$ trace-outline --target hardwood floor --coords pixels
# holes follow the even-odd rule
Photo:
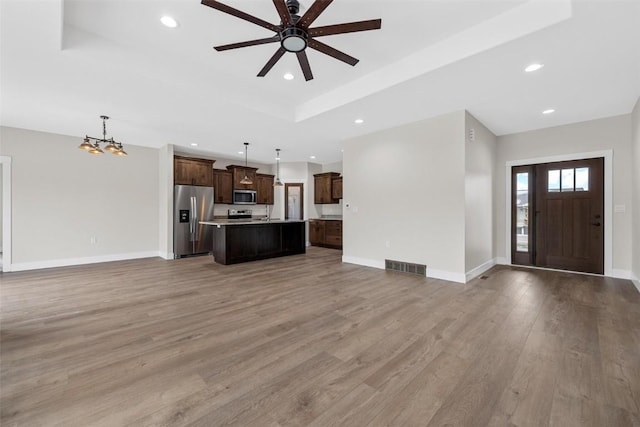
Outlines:
[[[629,281],[549,271],[497,267],[465,285],[340,263],[340,251],[313,247],[304,255],[226,266],[214,264],[209,256],[171,261],[149,259],[0,275],[1,301],[0,381],[2,426],[217,426],[389,426],[640,426],[640,295]]]

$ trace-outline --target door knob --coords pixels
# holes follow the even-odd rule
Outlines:
[[[595,223],[591,223],[591,225],[595,226],[599,226],[602,224],[599,222]]]

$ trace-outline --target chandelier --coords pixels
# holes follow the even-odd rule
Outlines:
[[[84,140],[78,148],[85,150],[92,154],[98,155],[102,154],[106,151],[119,156],[127,156],[127,154],[123,148],[122,143],[117,142],[112,138],[106,139],[106,121],[110,117],[102,115],[101,118],[103,122],[103,138],[96,138],[88,136],[85,136]],[[100,144],[101,143],[107,144],[102,150],[99,144]]]

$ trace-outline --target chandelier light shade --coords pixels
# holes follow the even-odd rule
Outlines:
[[[253,181],[247,176],[246,169],[248,166],[247,160],[248,156],[248,148],[249,144],[248,142],[244,142],[245,150],[244,149],[245,155],[245,174],[244,178],[239,183],[245,185],[249,185],[253,184]]]
[[[90,154],[99,155],[103,154],[106,151],[118,156],[127,156],[126,150],[124,151],[122,143],[117,142],[112,138],[107,139],[106,134],[106,121],[109,117],[104,115],[100,116],[103,122],[103,137],[101,138],[86,136],[78,148],[88,151]],[[106,144],[103,150],[100,146],[101,143]]]
[[[279,187],[283,186],[283,184],[280,178],[279,171],[280,153],[280,149],[276,149],[276,178],[273,185],[275,187]]]

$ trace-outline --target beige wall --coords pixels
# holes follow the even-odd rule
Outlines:
[[[632,217],[632,272],[639,290],[640,290],[640,98],[639,98],[632,113],[632,168],[633,172]]]
[[[129,156],[123,159],[112,155],[93,156],[76,148],[82,140],[74,137],[13,128],[0,127],[0,138],[2,142],[0,154],[10,156],[12,160],[12,254],[15,269],[46,267],[50,265],[77,264],[92,261],[157,255],[159,247],[159,155],[157,150],[124,143]]]
[[[493,177],[495,168],[496,136],[474,117],[467,112],[465,122],[465,133],[466,137],[465,150],[465,269],[467,273],[482,266],[490,267],[494,261],[493,192]],[[474,140],[471,140],[470,132],[473,128]]]
[[[607,150],[613,150],[613,205],[625,205],[626,212],[613,213],[613,230],[609,230],[613,238],[613,269],[627,273],[631,271],[631,234],[632,190],[631,179],[632,173],[631,150],[631,115],[625,115],[601,119],[498,137],[495,177],[495,236],[497,247],[496,256],[507,259],[505,240],[506,226],[505,168],[508,161],[513,161]]]
[[[346,141],[343,158],[344,182],[344,241],[343,260],[383,268],[385,258],[428,265],[428,275],[464,281],[465,267],[465,226],[465,190],[464,131],[465,113],[461,111],[379,132]]]

